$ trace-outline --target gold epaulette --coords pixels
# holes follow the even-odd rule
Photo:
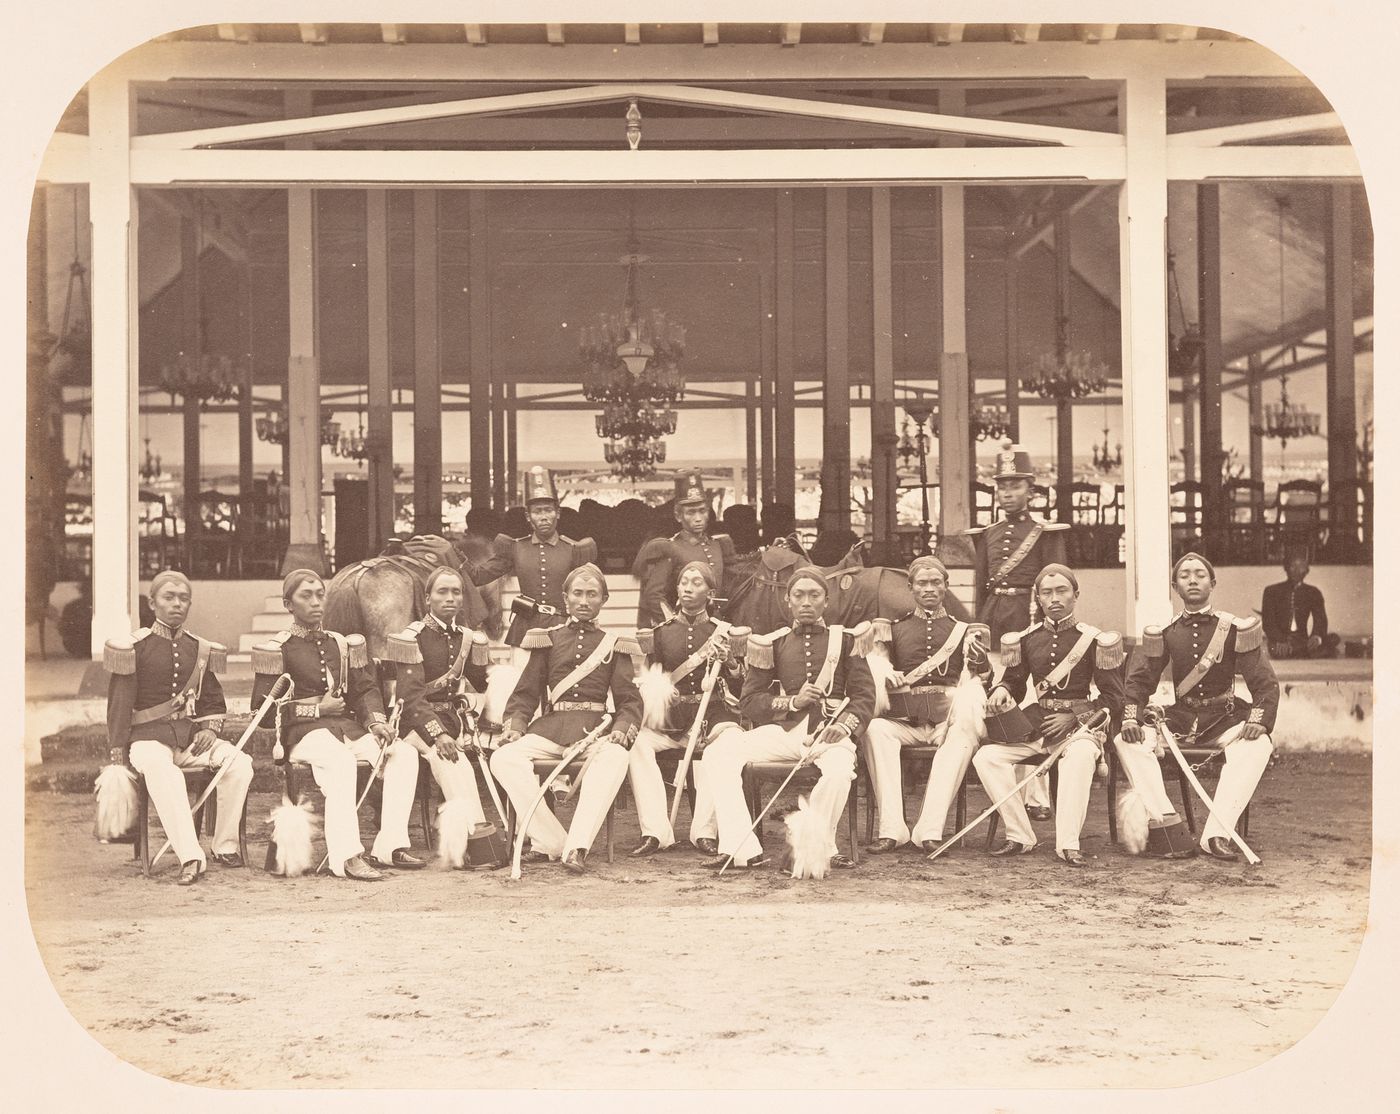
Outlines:
[[[485,665],[490,663],[490,652],[489,639],[484,632],[473,630],[468,633],[471,640],[470,660],[473,665]]]
[[[529,651],[546,648],[553,646],[552,632],[565,625],[559,624],[553,627],[545,628],[532,628],[524,634],[521,645],[522,649]]]
[[[282,642],[286,639],[279,641],[273,641],[253,647],[251,654],[253,671],[257,674],[278,675],[284,672],[283,651]]]
[[[863,657],[873,649],[876,639],[876,632],[873,622],[866,620],[850,628],[846,631],[853,636],[852,655]]]
[[[1002,635],[1000,648],[1001,652],[1001,658],[1003,666],[1014,666],[1020,664],[1022,656],[1021,643],[1024,632],[1009,632]]]
[[[1144,653],[1149,657],[1155,658],[1163,656],[1165,652],[1164,632],[1162,626],[1150,625],[1144,627],[1141,644]]]
[[[415,621],[402,631],[388,636],[386,640],[386,660],[404,664],[421,664],[423,660],[417,637],[424,628],[422,621]]]
[[[877,643],[892,643],[892,620],[876,616],[872,621],[872,642]]]
[[[764,635],[750,634],[746,659],[750,666],[762,669],[772,669],[774,665],[774,645],[778,639],[788,634],[791,628],[786,626]]]
[[[1235,632],[1235,649],[1237,653],[1245,653],[1254,651],[1259,649],[1264,640],[1262,624],[1259,618],[1254,616],[1247,617],[1233,617],[1232,622]]]
[[[1067,530],[1071,528],[1071,523],[1044,521],[1039,523],[1045,531],[1052,531]]]
[[[227,649],[224,645],[209,641],[209,655],[207,669],[211,672],[218,673],[227,671]]]
[[[109,673],[127,675],[136,673],[135,645],[151,634],[150,628],[139,628],[126,637],[107,640],[104,644],[103,667]]]
[[[655,641],[654,634],[654,628],[648,628],[646,629],[639,629],[636,633],[636,639],[642,652],[647,656],[651,656],[654,652]]]
[[[1118,631],[1101,631],[1096,636],[1096,667],[1102,669],[1115,669],[1121,666],[1126,659],[1126,653],[1122,636]]]
[[[615,651],[625,654],[637,659],[643,655],[642,649],[637,638],[632,635],[620,635],[615,641]]]
[[[353,633],[345,636],[350,668],[366,668],[370,663],[370,658],[366,640],[363,634]]]

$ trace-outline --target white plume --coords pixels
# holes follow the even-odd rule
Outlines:
[[[985,734],[985,723],[987,694],[981,681],[964,667],[958,683],[953,690],[947,721],[951,727],[970,733],[979,741]]]
[[[658,731],[665,730],[668,709],[675,697],[676,687],[667,671],[659,663],[652,663],[643,670],[636,683],[641,694],[644,708],[643,725]]]
[[[500,724],[504,722],[505,707],[520,678],[522,671],[511,664],[502,662],[488,666],[486,691],[482,712],[485,719],[493,723]]]
[[[786,815],[785,821],[792,877],[796,879],[806,878],[821,879],[830,871],[830,835],[825,820],[814,810],[810,808],[806,797],[799,797],[797,810]]]
[[[1119,796],[1117,804],[1118,831],[1122,844],[1129,853],[1135,855],[1141,854],[1147,846],[1149,831],[1150,812],[1143,798],[1136,790],[1130,788]]]
[[[124,765],[114,763],[104,767],[98,774],[94,786],[96,805],[95,836],[99,840],[105,842],[118,839],[128,834],[135,826],[137,815],[136,777],[133,771]]]
[[[882,716],[889,710],[889,688],[892,683],[896,672],[888,655],[887,644],[878,641],[865,658],[873,677],[875,688],[875,700],[874,713],[876,717]]]
[[[285,877],[298,877],[312,868],[312,847],[314,824],[314,813],[310,803],[293,803],[284,795],[282,804],[273,809],[270,818],[272,829],[271,837],[277,848],[275,873]]]
[[[468,843],[473,823],[470,814],[470,804],[465,798],[453,798],[439,806],[437,818],[439,862],[445,868],[454,869],[463,867],[466,861]]]

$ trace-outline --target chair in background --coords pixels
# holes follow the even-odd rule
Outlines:
[[[217,578],[242,577],[242,556],[238,496],[211,490],[201,493],[193,514],[186,515],[186,545],[190,575],[195,576],[212,576]]]
[[[138,528],[139,574],[143,579],[169,567],[177,552],[177,535],[175,518],[170,512],[165,496],[155,492],[143,489],[138,492]]]
[[[996,517],[995,489],[993,485],[976,482],[973,486],[973,526],[984,527],[991,525]]]
[[[1325,529],[1323,514],[1323,484],[1318,481],[1299,479],[1283,482],[1278,488],[1272,510],[1272,520],[1270,524],[1270,559],[1280,561],[1293,552],[1303,552],[1311,563],[1322,545]]]
[[[1371,513],[1373,489],[1371,484],[1353,480],[1333,485],[1327,509],[1327,523],[1325,555],[1328,560],[1339,563],[1370,563],[1372,558]],[[1349,504],[1355,508],[1352,512],[1353,526],[1344,530],[1340,525],[1344,518],[1337,512]]]
[[[1067,554],[1070,564],[1075,567],[1090,567],[1100,564],[1100,544],[1098,534],[1098,526],[1101,510],[1102,491],[1099,484],[1085,481],[1077,481],[1068,486],[1071,528],[1067,544]]]
[[[1222,490],[1227,534],[1227,553],[1232,563],[1245,564],[1264,564],[1266,557],[1267,533],[1264,515],[1265,494],[1263,481],[1241,478],[1226,482]]]
[[[1169,494],[1170,508],[1169,512],[1173,560],[1189,550],[1200,549],[1203,500],[1203,487],[1198,481],[1184,480],[1171,485]]]

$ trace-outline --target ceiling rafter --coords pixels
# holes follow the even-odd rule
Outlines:
[[[1191,41],[1196,39],[1198,30],[1195,26],[1175,24],[1154,24],[1156,39],[1165,42],[1172,42]]]
[[[1027,23],[1023,24],[1005,24],[1009,42],[1020,44],[1036,43],[1039,39],[1041,24],[1035,23]]]
[[[381,23],[380,26],[383,43],[394,45],[401,45],[408,42],[407,25],[396,23]]]
[[[1117,36],[1119,24],[1113,23],[1106,24],[1076,24],[1076,31],[1080,41],[1090,45],[1104,41],[1113,41]]]
[[[702,23],[702,37],[703,45],[708,46],[714,46],[719,44],[720,40],[719,27],[719,23]]]
[[[1339,129],[1343,127],[1340,116],[1332,111],[1295,117],[1257,121],[1170,134],[1167,141],[1169,146],[1218,147],[1231,143],[1289,137]]]
[[[467,23],[463,25],[466,41],[468,44],[476,46],[487,44],[487,38],[484,25],[479,23]]]
[[[301,41],[306,44],[323,45],[329,42],[329,25],[322,23],[299,23],[298,28]]]
[[[933,23],[931,27],[931,37],[936,44],[941,46],[950,45],[962,42],[966,23]]]
[[[626,23],[624,26],[624,40],[629,45],[641,45],[641,40],[640,23]]]
[[[217,27],[219,39],[223,41],[249,44],[258,41],[257,25],[249,23],[219,23]]]
[[[565,40],[564,25],[561,23],[548,23],[545,25],[546,33],[546,39],[549,44],[556,46],[565,45]]]
[[[882,22],[876,23],[858,23],[858,35],[860,42],[864,45],[878,45],[883,42],[886,24]]]
[[[785,47],[793,47],[799,45],[801,40],[803,24],[799,22],[789,22],[781,24],[781,45]]]

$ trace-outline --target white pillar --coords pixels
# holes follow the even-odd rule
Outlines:
[[[136,494],[138,402],[136,239],[137,210],[130,180],[131,89],[128,80],[107,69],[89,82],[89,117],[91,160],[90,212],[92,245],[93,594],[92,654],[99,659],[104,641],[137,627],[137,586]]]
[[[1127,607],[1125,631],[1137,636],[1146,622],[1162,622],[1171,614],[1168,444],[1169,392],[1167,365],[1166,219],[1167,215],[1165,81],[1160,75],[1126,78],[1120,113],[1126,124],[1126,178],[1120,193],[1120,253],[1126,502]]]

